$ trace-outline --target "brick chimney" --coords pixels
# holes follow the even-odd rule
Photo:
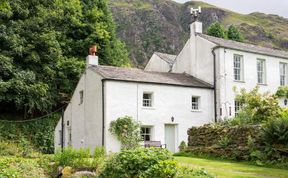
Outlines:
[[[89,54],[86,58],[86,67],[98,65],[98,56],[96,56],[97,51],[97,47],[98,46],[94,45],[90,47],[89,50]]]

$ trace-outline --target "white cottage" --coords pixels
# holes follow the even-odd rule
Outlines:
[[[97,146],[104,146],[107,151],[115,152],[120,150],[120,144],[118,140],[108,132],[109,126],[111,121],[123,116],[131,116],[142,124],[142,133],[144,140],[158,141],[167,144],[167,148],[172,152],[176,152],[181,141],[187,141],[187,129],[192,126],[199,126],[207,123],[214,122],[213,99],[213,86],[190,75],[184,73],[180,74],[174,73],[146,71],[133,68],[123,68],[95,65],[88,65],[85,72],[82,76],[76,88],[70,103],[65,111],[64,118],[64,145],[76,148],[87,147],[93,149]],[[55,142],[57,148],[61,145],[61,120],[55,130]],[[96,61],[96,56],[88,56],[89,61]]]

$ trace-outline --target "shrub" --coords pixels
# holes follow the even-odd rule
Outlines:
[[[275,95],[279,98],[284,97],[284,98],[288,98],[288,86],[283,86],[279,87]]]
[[[143,178],[157,177],[158,178],[172,178],[176,177],[178,170],[177,171],[177,166],[178,166],[176,161],[174,160],[164,160],[166,161],[161,161],[158,163],[153,165],[148,169],[144,172],[142,173],[140,177]]]
[[[16,146],[18,145],[14,143],[9,141],[0,141],[0,156],[18,156],[20,152],[20,150],[18,146]]]
[[[244,89],[241,90],[240,93],[236,93],[236,100],[241,103],[242,103],[242,107],[239,113],[235,118],[238,123],[247,124],[254,124],[263,123],[265,122],[279,117],[281,112],[281,108],[279,107],[277,97],[268,93],[260,94],[259,91],[259,87],[255,87],[252,91],[248,92]],[[234,122],[236,121],[232,121],[230,122]]]
[[[230,139],[226,136],[222,138],[218,141],[218,145],[224,148],[225,148],[231,143],[231,139]]]
[[[44,173],[44,171],[39,165],[35,159],[27,159],[12,157],[3,157],[5,158],[0,158],[0,177],[2,178],[6,178],[6,177],[10,178],[17,177],[46,177]]]
[[[139,142],[141,141],[140,126],[140,124],[134,120],[133,119],[132,117],[126,116],[124,117],[119,118],[116,120],[111,122],[110,125],[109,132],[110,130],[111,134],[115,135],[117,138],[121,143],[122,149],[133,149],[139,146]]]
[[[54,158],[56,165],[66,167],[64,166],[69,166],[75,168],[75,169],[79,168],[83,168],[87,167],[89,168],[93,167],[92,162],[94,160],[91,160],[90,149],[84,149],[82,148],[78,150],[71,148],[67,147],[69,148],[65,148],[62,153],[59,149],[56,153]]]
[[[104,162],[105,158],[106,154],[105,156],[105,149],[102,147],[96,147],[93,154],[93,166],[98,167]]]
[[[280,117],[280,118],[272,120],[267,123],[262,127],[263,139],[266,144],[270,146],[280,145],[288,147],[288,118],[286,117]]]
[[[148,169],[140,175],[140,178],[150,178],[154,177],[161,178],[189,178],[196,177],[207,178],[211,178],[214,176],[209,175],[206,171],[202,169],[198,170],[194,170],[190,168],[186,167],[179,166],[179,165],[176,161],[172,160],[164,160],[166,161],[161,161],[158,163],[153,165]]]
[[[114,155],[109,159],[107,161],[104,166],[103,171],[101,171],[100,176],[101,177],[121,178],[122,177],[138,177],[152,166],[159,163],[161,161],[169,160],[173,160],[173,158],[170,152],[165,149],[153,148],[138,148],[134,150],[124,150],[121,152]]]
[[[179,146],[179,150],[182,151],[184,151],[187,147],[186,143],[184,142],[186,141],[182,141]]]

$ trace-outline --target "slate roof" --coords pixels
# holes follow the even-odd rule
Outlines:
[[[263,47],[247,43],[243,43],[225,39],[214,37],[199,33],[198,35],[203,38],[220,46],[220,47],[224,47],[232,49],[238,50],[255,53],[260,54],[268,55],[269,56],[273,56],[277,57],[284,58],[288,59],[288,52],[281,50],[274,49],[270,48]]]
[[[173,64],[174,63],[177,56],[175,55],[168,54],[164,53],[156,52],[153,54],[155,54],[161,58],[163,60],[169,64]]]
[[[205,82],[190,75],[184,73],[180,74],[174,73],[159,72],[145,71],[140,69],[134,68],[126,68],[107,66],[103,66],[99,65],[90,67],[105,79],[121,81],[134,82],[149,83],[156,84],[173,85],[189,87],[206,88],[213,88],[213,86]]]

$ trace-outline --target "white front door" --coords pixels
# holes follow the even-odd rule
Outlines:
[[[175,149],[176,145],[175,146],[176,138],[176,126],[174,125],[169,124],[165,124],[165,140],[166,148],[173,153],[175,153]]]

